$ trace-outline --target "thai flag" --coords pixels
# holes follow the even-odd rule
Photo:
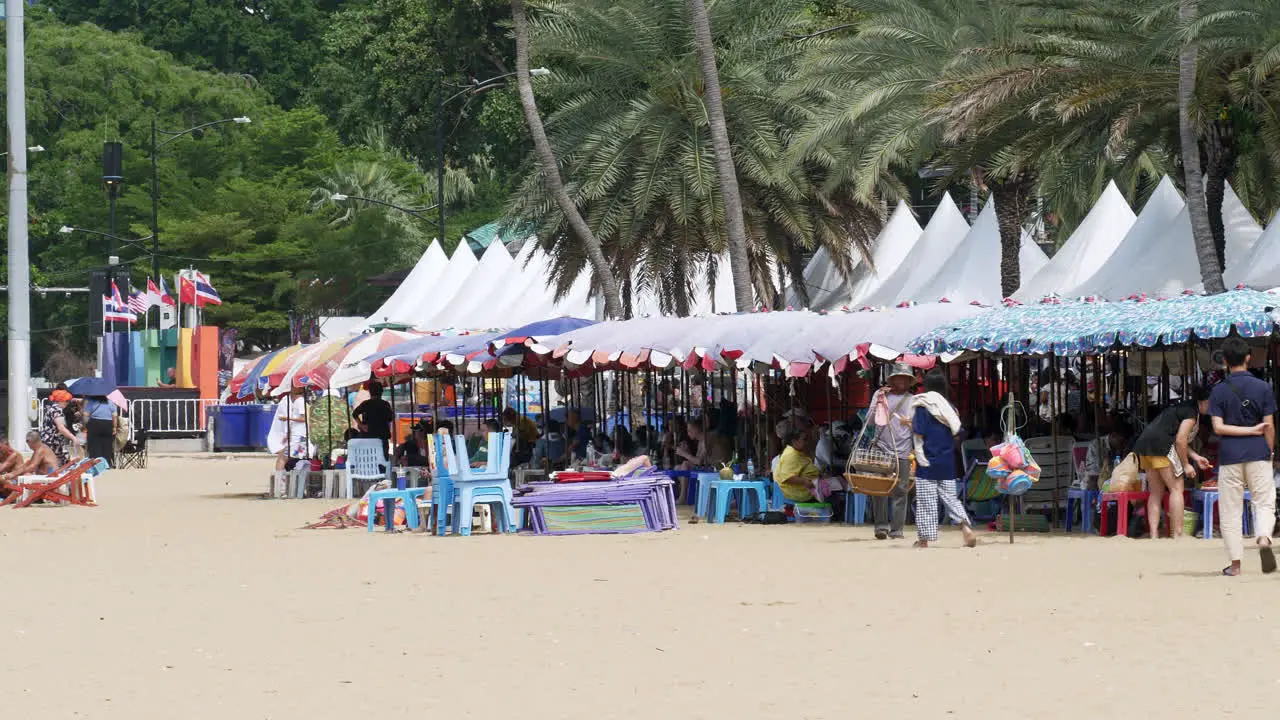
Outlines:
[[[163,275],[160,279],[159,296],[159,305],[176,306],[176,302],[169,289]]]
[[[138,319],[123,302],[118,288],[114,281],[112,281],[111,288],[112,292],[110,296],[105,298],[106,302],[104,306],[104,320],[108,322],[121,322],[133,324]]]
[[[135,313],[145,314],[150,309],[151,305],[146,294],[139,291],[135,288],[132,288],[128,298],[128,308]]]
[[[198,271],[193,271],[193,275],[195,292],[195,304],[199,307],[207,305],[221,305],[221,300],[220,296],[207,277],[202,273]]]

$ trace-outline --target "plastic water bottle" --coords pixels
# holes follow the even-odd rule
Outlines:
[[[755,468],[753,460],[749,458],[747,461],[746,468],[747,480],[755,480]]]

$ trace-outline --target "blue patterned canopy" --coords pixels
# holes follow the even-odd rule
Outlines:
[[[1227,337],[1233,328],[1243,337],[1267,336],[1277,326],[1271,312],[1280,307],[1280,295],[1243,288],[1216,295],[1187,294],[1167,299],[1133,298],[1118,302],[1087,299],[1070,301],[1051,299],[1038,304],[1003,307],[975,317],[939,327],[913,340],[908,347],[912,353],[933,354],[968,350],[1018,355],[1058,354],[1073,355],[1093,353],[1121,346],[1149,347],[1182,344],[1193,338],[1204,340]]]

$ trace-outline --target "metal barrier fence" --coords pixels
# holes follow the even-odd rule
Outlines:
[[[129,413],[131,426],[136,429],[145,428],[148,436],[192,436],[203,434],[207,428],[207,407],[218,404],[217,399],[135,399],[129,401]]]

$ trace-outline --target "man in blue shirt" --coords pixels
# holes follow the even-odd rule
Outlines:
[[[1277,565],[1271,545],[1275,518],[1275,489],[1272,466],[1275,438],[1274,416],[1277,408],[1271,387],[1247,371],[1251,355],[1249,345],[1238,336],[1224,340],[1221,351],[1229,373],[1225,380],[1214,387],[1209,399],[1209,410],[1215,434],[1219,436],[1219,497],[1221,533],[1231,564],[1221,572],[1226,576],[1240,575],[1243,552],[1242,517],[1245,490],[1250,491],[1254,513],[1254,522],[1263,573],[1275,572]]]

